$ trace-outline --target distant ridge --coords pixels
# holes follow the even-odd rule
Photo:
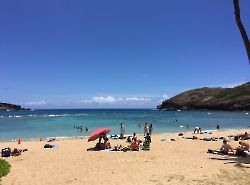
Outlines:
[[[233,88],[207,88],[207,87],[190,90],[179,94],[169,99],[164,101],[159,105],[158,105],[156,109],[169,111],[174,110],[216,110],[237,111],[250,110],[250,82],[241,85]]]
[[[12,104],[6,103],[1,103],[0,101],[0,111],[12,111],[27,110],[31,110],[29,109],[23,108],[19,105]]]

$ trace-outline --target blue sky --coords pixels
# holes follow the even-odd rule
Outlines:
[[[162,100],[188,89],[207,86],[231,86],[250,81],[250,67],[242,40],[234,19],[233,4],[231,0],[173,0],[128,0],[124,1],[118,0],[73,0],[45,0],[41,1],[23,0],[0,1],[0,54],[1,74],[0,101],[21,104],[26,107],[41,108],[153,108]],[[242,20],[247,31],[250,36],[250,0],[240,0]]]

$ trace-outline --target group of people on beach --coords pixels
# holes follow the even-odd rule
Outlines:
[[[234,154],[238,156],[246,156],[246,152],[250,152],[250,145],[247,143],[243,141],[239,141],[239,147],[237,147],[234,149],[232,148],[230,144],[229,145],[227,140],[223,140],[223,144],[220,149],[221,150],[215,152],[219,152],[217,153],[222,154],[226,155],[230,153],[231,151],[231,154]],[[209,150],[207,151],[210,153],[214,152],[215,151]]]
[[[201,128],[199,127],[195,127],[194,132],[193,131],[194,135],[196,133],[201,134],[202,132],[201,133]],[[216,126],[217,131],[218,130],[220,129],[220,125],[218,123]]]
[[[7,148],[2,148],[1,152],[1,156],[4,157],[17,156],[21,155],[22,152],[28,151],[28,149],[20,149],[14,148],[13,150],[9,147],[5,147]]]
[[[148,133],[144,138],[145,140],[143,141],[137,138],[135,133],[134,133],[132,138],[130,139],[132,140],[128,139],[132,136],[128,136],[127,142],[129,142],[129,144],[124,146],[120,145],[115,145],[112,149],[110,142],[109,143],[109,138],[105,135],[107,134],[103,134],[99,136],[99,140],[95,147],[87,149],[89,152],[90,150],[97,151],[102,150],[119,151],[125,151],[125,152],[130,150],[133,151],[139,151],[141,146],[142,151],[143,150],[149,150],[149,146],[151,142],[151,137]]]
[[[139,151],[140,147],[143,150],[149,150],[150,148],[151,139],[152,129],[153,128],[152,124],[148,125],[149,124],[145,123],[144,130],[144,141],[138,139],[135,132],[134,131],[133,136],[125,136],[125,127],[123,123],[121,123],[120,126],[120,136],[115,135],[111,135],[110,138],[115,139],[125,139],[127,138],[126,142],[130,144],[124,146],[120,145],[117,145],[112,148],[108,138],[105,133],[99,136],[99,140],[95,147],[87,150],[93,150],[95,151],[98,150],[105,150],[107,149],[113,151],[129,151],[127,150],[135,151]]]
[[[147,134],[151,135],[153,130],[153,125],[151,124],[145,123],[144,126],[144,136],[148,135]],[[120,138],[122,139],[124,137],[125,133],[125,127],[123,123],[121,123],[120,126]],[[139,124],[139,128],[140,126],[142,124]]]
[[[250,139],[250,135],[246,132],[244,134],[240,134],[235,136],[228,136],[229,138],[233,137],[235,141],[239,141],[239,146],[235,148],[232,148],[230,144],[228,144],[228,140],[224,138],[223,143],[223,144],[219,150],[214,150],[208,149],[208,153],[217,153],[226,155],[229,154],[234,154],[238,156],[244,156],[244,158],[247,154],[250,155],[250,146],[247,142],[243,141],[246,140]]]

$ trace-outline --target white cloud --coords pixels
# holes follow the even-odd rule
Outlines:
[[[33,106],[38,106],[45,105],[48,103],[45,101],[31,101],[33,102],[29,102],[23,103],[24,105]]]
[[[146,102],[151,101],[151,99],[150,98],[136,97],[127,97],[129,98],[125,98],[125,100],[130,101],[136,101],[137,102],[142,101],[143,103],[143,101]]]
[[[117,98],[110,96],[106,96],[108,97],[96,97],[92,98],[92,101],[96,103],[104,104],[108,103],[108,104],[117,102],[119,100]]]
[[[244,82],[239,82],[227,84],[222,85],[221,87],[228,88],[232,88],[243,84],[247,82],[246,81]]]
[[[162,98],[159,100],[160,103],[164,101],[165,100],[169,99],[169,96],[167,94],[163,94]]]
[[[247,82],[248,81],[241,81],[243,82],[238,82],[225,84],[215,85],[210,85],[207,87],[217,87],[228,88],[232,88],[243,84]]]
[[[94,97],[90,99],[86,99],[78,101],[78,103],[89,103],[106,104],[113,104],[117,103],[140,102],[150,102],[151,100],[150,98],[138,97],[121,97],[105,96],[107,97],[101,96],[97,96],[99,97]]]

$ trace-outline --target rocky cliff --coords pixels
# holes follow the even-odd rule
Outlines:
[[[185,110],[224,110],[231,111],[238,110],[236,111],[250,110],[250,82],[249,82],[233,88],[202,88],[190,90],[179,94],[169,99],[162,102],[162,104],[157,106],[157,109],[162,110],[178,110],[176,109]]]
[[[0,103],[0,111],[14,111],[25,110],[29,110],[31,109],[27,109],[20,107],[22,106],[6,103]]]

